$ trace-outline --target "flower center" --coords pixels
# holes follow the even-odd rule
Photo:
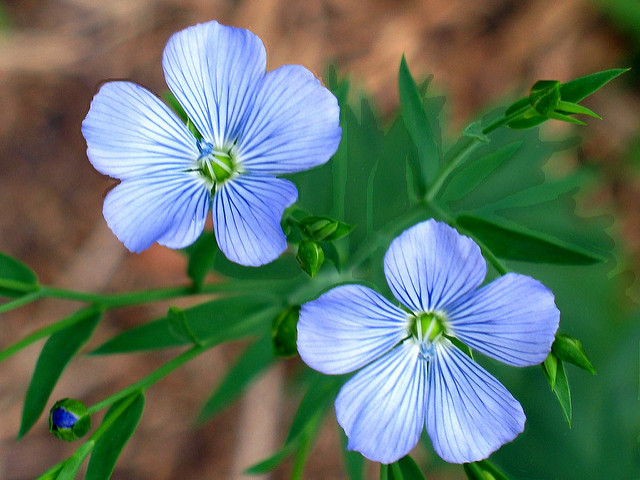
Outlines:
[[[413,315],[409,330],[410,334],[419,341],[420,357],[427,361],[433,358],[435,351],[434,343],[446,332],[445,322],[446,318],[442,312],[424,312]]]
[[[235,145],[227,149],[216,148],[211,144],[203,140],[199,140],[197,145],[200,152],[198,160],[198,172],[210,182],[214,185],[223,183],[230,178],[239,170],[235,156]]]

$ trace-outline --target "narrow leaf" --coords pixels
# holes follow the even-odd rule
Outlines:
[[[202,343],[197,337],[191,328],[187,319],[185,312],[181,309],[172,306],[169,309],[166,317],[169,324],[169,328],[171,331],[180,341],[191,342],[195,345],[201,345]]]
[[[551,352],[547,357],[543,363],[543,370],[552,390],[555,388],[556,378],[557,378],[558,358],[556,355]]]
[[[93,442],[87,442],[82,444],[70,458],[65,461],[57,476],[53,477],[57,480],[73,480],[75,479],[80,468],[85,459],[92,450],[94,446]]]
[[[510,128],[517,130],[523,130],[532,128],[544,122],[549,118],[545,116],[536,115],[524,118],[518,118],[512,121],[507,124]]]
[[[559,101],[558,105],[556,110],[564,113],[571,114],[582,114],[590,116],[598,119],[602,119],[602,117],[586,107],[578,104],[564,101]]]
[[[423,181],[425,188],[435,178],[440,164],[440,152],[432,126],[431,126],[416,84],[409,70],[406,60],[403,55],[399,71],[399,92],[403,118],[409,133],[418,150]]]
[[[586,123],[580,120],[573,117],[556,112],[551,112],[548,116],[549,118],[574,124],[582,126],[586,125]]]
[[[192,281],[196,290],[200,290],[204,281],[206,274],[212,269],[217,250],[217,246],[214,235],[212,235],[207,232],[199,237],[199,238],[188,250],[189,259],[187,269],[187,274]]]
[[[364,458],[360,453],[347,449],[348,440],[342,429],[338,426],[339,433],[342,445],[343,459],[344,459],[345,469],[350,480],[363,480],[364,476],[365,464]]]
[[[241,338],[251,334],[262,325],[269,326],[273,316],[277,315],[279,308],[273,305],[273,300],[263,295],[255,294],[219,298],[184,310],[186,321],[194,336],[204,342],[222,342]],[[179,339],[172,331],[168,317],[160,319],[127,331],[113,338],[94,350],[90,354],[108,354],[127,353],[188,345],[191,341],[185,338]]]
[[[51,393],[66,366],[73,357],[87,341],[102,317],[102,311],[95,309],[86,309],[75,313],[84,317],[84,319],[70,327],[53,334],[46,342],[38,358],[31,381],[26,394],[20,429],[18,437],[24,436],[35,423],[45,408]]]
[[[38,279],[36,274],[27,266],[13,257],[0,253],[0,296],[12,297],[19,296],[32,291],[38,289]]]
[[[571,428],[572,416],[572,408],[570,388],[564,365],[562,361],[558,359],[556,382],[553,391],[561,407],[566,420],[568,424]]]
[[[121,400],[113,405],[106,414],[102,424],[106,426],[96,441],[84,480],[108,480],[111,476],[121,452],[137,427],[144,409],[144,394],[136,393]]]
[[[244,471],[244,474],[249,475],[261,475],[273,471],[280,465],[295,451],[298,446],[297,442],[296,442],[285,445],[269,457],[251,466]]]
[[[468,231],[479,240],[497,256],[501,258],[538,263],[548,263],[578,265],[586,265],[606,261],[604,257],[580,247],[538,232],[534,232],[510,222],[494,220],[490,221],[479,217],[468,215],[460,215],[456,221],[458,225]]]
[[[560,86],[561,98],[563,101],[576,103],[597,91],[610,81],[629,70],[630,69],[613,69],[599,72],[578,78],[565,83]]]
[[[262,337],[257,341],[246,349],[227,373],[203,407],[198,417],[198,422],[203,422],[219,412],[228,405],[240,395],[258,375],[272,365],[275,359],[272,350],[271,337],[270,334]]]

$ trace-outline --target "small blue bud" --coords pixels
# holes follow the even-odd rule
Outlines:
[[[83,403],[73,399],[66,398],[55,403],[50,411],[49,418],[49,429],[51,433],[57,437],[66,441],[73,441],[85,435],[89,430],[91,426],[90,417]]]

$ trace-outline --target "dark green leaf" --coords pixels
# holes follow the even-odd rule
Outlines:
[[[106,414],[102,424],[105,428],[97,439],[89,463],[85,480],[108,480],[112,474],[119,455],[138,425],[144,409],[144,394],[136,393],[121,400],[113,405]]]
[[[343,457],[345,465],[345,469],[350,480],[363,480],[364,476],[365,464],[364,457],[358,452],[347,449],[348,440],[342,429],[338,426],[339,433],[341,441]]]
[[[403,118],[409,133],[418,150],[423,183],[425,188],[432,182],[436,175],[440,164],[440,152],[434,132],[424,108],[422,98],[419,93],[415,82],[409,70],[406,60],[403,55],[399,71],[399,92]]]
[[[279,357],[290,357],[297,354],[297,326],[300,306],[293,306],[286,309],[279,315],[274,318],[272,325],[271,335],[274,354]]]
[[[577,339],[565,334],[557,334],[552,347],[553,351],[559,359],[573,364],[595,375],[596,371],[588,358],[581,342]]]
[[[561,100],[576,103],[597,91],[610,81],[629,70],[630,69],[610,69],[578,78],[565,83],[560,86]]]
[[[586,107],[575,103],[560,101],[558,105],[556,110],[563,113],[572,114],[582,114],[590,116],[598,119],[602,119],[602,117]]]
[[[198,422],[203,422],[215,415],[237,398],[249,385],[258,375],[270,367],[275,361],[272,350],[271,335],[265,335],[245,350],[227,372],[225,376],[206,402],[198,416]]]
[[[509,116],[519,111],[523,111],[526,109],[530,108],[529,97],[525,97],[520,99],[507,108],[505,112],[505,116]]]
[[[389,472],[389,480],[425,480],[425,478],[417,464],[411,457],[407,455],[395,463],[390,465]]]
[[[270,297],[259,294],[254,295],[241,295],[216,299],[184,310],[187,323],[196,338],[204,342],[223,342],[242,338],[268,327],[273,317],[281,310]],[[171,329],[169,320],[166,317],[127,331],[113,338],[94,350],[90,354],[105,354],[126,353],[189,345],[190,340],[177,338]]]
[[[552,112],[547,116],[551,119],[553,119],[582,126],[586,125],[586,123],[578,119],[556,112]]]
[[[538,263],[549,263],[579,265],[587,265],[607,260],[597,254],[582,248],[540,233],[531,231],[525,228],[510,222],[494,220],[490,221],[482,218],[469,215],[460,215],[455,222],[478,239],[497,256],[501,258]]]
[[[28,266],[10,256],[0,253],[0,296],[15,297],[35,290],[39,288],[37,276]]]
[[[504,146],[482,157],[475,159],[471,162],[464,165],[459,169],[454,172],[450,181],[446,186],[442,195],[445,201],[456,201],[462,198],[475,189],[486,177],[490,175],[503,163],[513,157],[522,146],[522,142],[515,142]]]
[[[189,249],[189,258],[187,270],[187,274],[193,282],[196,289],[199,290],[203,283],[206,275],[212,268],[217,250],[217,246],[214,235],[206,231]]]
[[[561,407],[566,420],[571,427],[572,417],[572,407],[570,389],[564,365],[562,361],[558,360],[556,380],[553,391]]]
[[[178,340],[186,342],[190,342],[196,345],[201,345],[202,343],[194,333],[190,326],[184,311],[176,307],[171,306],[169,309],[166,317],[169,324],[170,331],[175,335]]]
[[[84,318],[72,326],[53,334],[46,342],[38,358],[31,381],[26,394],[19,435],[19,439],[25,435],[37,420],[45,408],[51,393],[67,364],[87,341],[102,317],[102,311],[95,309],[85,309],[74,314]]]

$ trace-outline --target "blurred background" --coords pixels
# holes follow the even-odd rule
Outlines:
[[[211,20],[252,30],[266,43],[269,70],[285,63],[303,64],[320,77],[329,62],[336,62],[340,72],[351,77],[355,89],[369,93],[383,116],[390,116],[397,105],[397,69],[403,52],[417,79],[433,73],[435,89],[448,96],[447,109],[451,136],[483,110],[523,95],[537,79],[565,80],[612,67],[636,67],[584,103],[605,118],[579,130],[586,142],[565,160],[567,169],[584,162],[599,170],[600,186],[585,199],[582,211],[613,214],[616,220],[607,230],[617,238],[617,265],[595,270],[606,286],[585,291],[591,296],[573,317],[585,320],[564,327],[583,340],[599,373],[595,378],[570,367],[569,375],[574,389],[574,426],[570,430],[538,370],[534,384],[514,376],[506,382],[523,404],[530,420],[527,434],[493,458],[516,478],[640,479],[638,376],[638,318],[627,294],[634,295],[635,275],[640,263],[640,4],[635,0],[364,0],[349,2],[337,0],[15,0],[0,2],[0,249],[34,267],[43,283],[91,291],[121,291],[187,283],[184,257],[157,245],[139,255],[129,254],[107,228],[101,214],[104,195],[113,182],[97,173],[87,161],[80,125],[102,80],[128,78],[159,93],[166,89],[161,68],[162,49],[171,33],[195,23]],[[276,450],[284,438],[298,401],[289,392],[285,377],[296,361],[284,362],[255,384],[246,396],[199,430],[191,426],[200,405],[243,346],[231,345],[213,350],[151,388],[141,425],[123,453],[113,479],[242,479],[242,470]],[[71,453],[74,448],[49,436],[44,418],[22,441],[16,443],[23,399],[41,343],[0,365],[0,480],[32,479]],[[174,352],[107,357],[81,357],[65,372],[52,398],[72,396],[91,404],[133,382],[169,359]],[[74,310],[68,303],[45,301],[1,317],[0,348]],[[304,479],[345,479],[334,416],[330,414],[312,453]],[[90,346],[95,346],[119,331],[166,313],[166,303],[110,312]],[[462,479],[461,469],[419,457],[433,467],[428,479]],[[567,136],[576,129],[552,124],[543,134]],[[287,464],[269,478],[287,478]],[[195,300],[171,303],[186,307]]]

